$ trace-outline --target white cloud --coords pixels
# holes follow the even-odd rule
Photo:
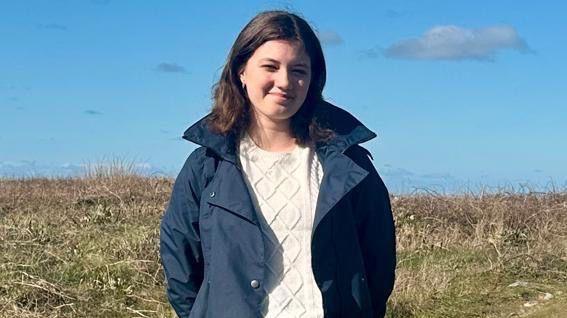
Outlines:
[[[475,29],[468,29],[453,25],[446,25],[444,26],[436,26],[428,30],[419,38],[406,39],[398,42],[392,45],[383,52],[385,56],[393,58],[428,60],[474,60],[489,61],[493,60],[496,53],[501,50],[510,49],[522,52],[529,52],[530,50],[527,44],[519,35],[514,27],[505,25],[499,26],[493,26]]]

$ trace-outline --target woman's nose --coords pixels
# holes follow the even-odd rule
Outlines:
[[[284,69],[282,69],[277,73],[276,78],[275,85],[282,88],[286,88],[290,86],[290,75],[288,71]]]

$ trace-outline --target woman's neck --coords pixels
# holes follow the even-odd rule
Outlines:
[[[256,122],[252,121],[250,126],[247,131],[251,138],[258,147],[267,151],[276,152],[288,152],[293,150],[297,144],[296,142],[296,138],[293,137],[289,123],[277,125],[260,125]]]

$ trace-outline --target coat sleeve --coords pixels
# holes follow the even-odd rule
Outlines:
[[[166,278],[167,292],[168,299],[179,317],[185,318],[189,316],[191,310],[197,294],[203,280],[203,258],[199,230],[199,220],[200,182],[203,157],[201,149],[197,149],[188,158],[175,181],[169,203],[160,225],[160,255]]]
[[[394,286],[396,262],[395,229],[388,192],[383,182],[369,158],[370,153],[360,146],[355,146],[350,149],[352,159],[360,166],[369,172],[367,176],[359,185],[354,195],[353,207],[360,215],[361,222],[359,222],[358,233],[361,248],[373,307],[376,313],[375,317],[384,317],[386,310],[386,304]]]

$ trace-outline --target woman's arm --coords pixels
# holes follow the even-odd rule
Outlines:
[[[359,184],[354,194],[353,207],[361,219],[358,230],[358,235],[364,261],[368,285],[371,295],[373,308],[377,313],[376,317],[384,317],[386,309],[386,303],[392,291],[394,285],[396,261],[395,230],[388,191],[369,158],[369,154],[367,150],[359,146],[354,146],[348,149],[349,156],[360,166],[369,172],[368,176]]]
[[[203,166],[204,154],[204,149],[197,149],[189,157],[185,163],[174,184],[170,201],[161,223],[160,230],[160,254],[166,277],[168,299],[179,317],[188,317],[203,279],[203,256],[200,242],[199,225],[199,203],[201,190],[199,181],[202,177],[202,173],[196,173]]]

